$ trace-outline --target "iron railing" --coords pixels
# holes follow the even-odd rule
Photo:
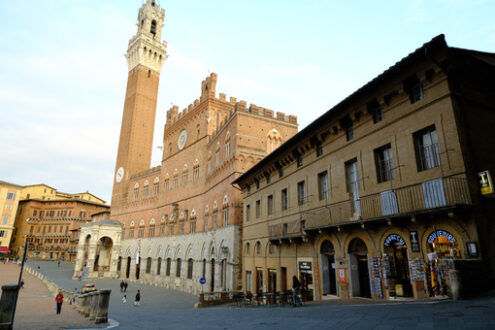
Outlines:
[[[312,209],[308,206],[309,210],[300,212],[299,220],[269,225],[269,239],[287,238],[304,235],[304,229],[315,229],[358,221],[392,217],[443,208],[454,207],[460,205],[472,205],[467,179],[456,177],[447,177],[423,182],[418,184],[393,189],[357,198],[349,193],[349,199],[342,202],[332,203]],[[305,219],[305,228],[301,228],[301,219]]]

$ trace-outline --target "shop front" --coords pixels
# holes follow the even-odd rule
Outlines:
[[[308,261],[299,261],[298,265],[299,267],[300,278],[301,286],[301,292],[303,301],[312,301],[314,298],[313,276],[312,267],[312,262]]]
[[[410,277],[408,254],[406,243],[404,239],[401,235],[394,233],[387,235],[384,241],[383,248],[384,253],[382,261],[383,266],[384,288],[388,291],[388,297],[412,297],[413,295]]]
[[[434,228],[427,237],[426,242],[426,254],[427,258],[425,268],[425,290],[430,297],[437,296],[447,295],[448,291],[448,266],[446,262],[447,260],[452,259],[461,258],[461,252],[459,242],[455,235],[446,230]]]

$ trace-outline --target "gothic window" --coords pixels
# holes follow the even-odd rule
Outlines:
[[[165,185],[165,192],[168,192],[169,190],[169,180],[167,180],[169,179],[165,180],[164,187]]]
[[[227,226],[228,224],[228,209],[224,209],[223,212],[223,226]]]
[[[230,140],[227,140],[225,144],[225,148],[226,158],[230,157]]]
[[[196,181],[199,179],[199,165],[198,165],[194,167],[193,170],[193,180]]]

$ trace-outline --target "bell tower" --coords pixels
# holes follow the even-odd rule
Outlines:
[[[157,0],[147,0],[138,11],[137,33],[130,39],[126,55],[128,66],[128,77],[119,142],[112,197],[112,211],[118,212],[118,205],[127,199],[127,186],[128,178],[134,173],[149,169],[151,161],[153,136],[159,81],[161,68],[166,58],[166,42],[161,40],[161,34],[166,10],[160,8]],[[117,206],[115,210],[113,206]]]

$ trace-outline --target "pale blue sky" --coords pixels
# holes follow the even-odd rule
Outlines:
[[[161,151],[155,147],[161,145],[166,112],[173,102],[182,109],[199,97],[201,81],[212,71],[218,74],[217,91],[264,107],[298,116],[301,129],[335,104],[421,45],[440,33],[444,33],[449,46],[495,52],[495,1],[488,0],[384,1],[256,1],[163,1],[159,3],[167,11],[162,35],[168,43],[168,58],[162,70],[156,120],[153,165],[159,165]],[[143,0],[52,0],[14,1],[0,0],[0,176],[0,180],[21,184],[45,183],[65,192],[89,191],[110,201],[127,74],[127,66],[124,56],[128,41],[136,31],[136,16]]]

